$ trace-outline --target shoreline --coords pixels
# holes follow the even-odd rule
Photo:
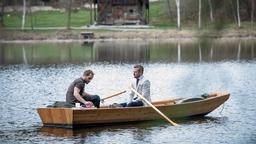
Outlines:
[[[256,39],[256,31],[254,30],[235,29],[229,30],[199,30],[201,31],[195,30],[187,30],[165,29],[167,30],[161,29],[128,29],[130,30],[123,29],[112,31],[114,30],[105,30],[107,29],[101,30],[82,29],[64,30],[33,30],[35,31],[28,30],[24,31],[18,30],[5,30],[1,29],[0,32],[0,43],[5,43],[36,42],[78,42],[103,41],[126,40],[149,40],[147,41],[156,40],[169,40],[173,41],[182,40],[189,40],[212,39]],[[94,34],[94,38],[90,39],[85,39],[81,36],[80,32],[91,32]]]
[[[66,43],[79,42],[81,43],[86,42],[90,43],[91,42],[103,42],[120,41],[135,41],[142,42],[140,41],[156,42],[177,42],[177,41],[181,43],[192,42],[203,40],[207,40],[211,39],[222,41],[227,41],[244,40],[256,40],[256,37],[227,37],[223,38],[206,38],[202,39],[198,38],[177,38],[159,39],[143,39],[139,38],[133,39],[90,39],[86,40],[82,39],[58,39],[34,40],[0,40],[0,44],[11,43],[49,43]]]

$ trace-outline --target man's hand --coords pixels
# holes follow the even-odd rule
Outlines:
[[[88,101],[86,101],[83,106],[84,107],[89,108],[94,107],[94,104],[92,102]]]

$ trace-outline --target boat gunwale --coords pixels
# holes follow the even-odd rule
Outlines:
[[[105,124],[109,125],[121,123],[128,123],[135,122],[150,121],[158,119],[162,119],[154,111],[151,107],[147,106],[141,107],[122,107],[112,108],[108,107],[104,108],[51,108],[53,107],[47,108],[37,108],[38,113],[44,126],[55,127],[78,128],[82,126],[85,127],[93,127],[99,125]],[[211,112],[217,108],[222,104],[228,100],[230,96],[230,93],[218,93],[216,96],[194,101],[181,103],[174,103],[167,105],[164,103],[160,105],[155,106],[161,111],[174,119],[184,118],[186,117],[203,116]],[[103,119],[97,119],[99,118],[93,119],[89,116],[96,117],[102,114],[106,116],[105,112],[110,113],[114,116],[120,116],[116,119],[111,118]],[[132,112],[136,114],[138,112],[144,115],[133,115],[132,119],[129,115],[128,117],[122,114],[127,114]],[[88,117],[84,117],[85,113]],[[200,108],[205,107],[204,110]],[[148,113],[145,116],[144,113]],[[183,109],[186,108],[187,110]]]
[[[126,110],[131,109],[143,109],[152,108],[149,106],[138,106],[134,107],[116,107],[112,108],[110,107],[94,108],[74,108],[76,107],[72,108],[50,108],[52,107],[48,108],[47,107],[45,108],[37,108],[37,110],[40,109],[57,109],[55,110],[61,109],[65,110],[80,111],[93,111],[98,110],[96,111],[103,110],[117,110],[128,109]],[[230,93],[224,92],[226,93],[217,93],[217,96],[205,98],[205,99],[188,102],[182,103],[167,104],[163,105],[159,104],[161,105],[154,105],[158,108],[170,107],[171,106],[185,105],[189,104],[194,103],[194,104],[203,102],[204,101],[208,101],[214,99],[220,98],[221,97],[228,96],[229,99]],[[169,100],[173,100],[171,99],[166,99]]]

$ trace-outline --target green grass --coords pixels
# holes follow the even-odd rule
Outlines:
[[[164,1],[157,1],[159,2],[150,3],[150,15],[149,22],[150,20],[150,25],[160,28],[165,28],[176,27],[176,23],[171,22],[171,21],[169,17],[164,10],[166,6],[166,2]]]
[[[39,12],[34,12],[32,15],[28,14],[27,14],[26,18],[25,27],[30,28],[32,24],[33,26],[34,27],[66,27],[67,23],[67,14],[66,12],[56,11],[37,11]],[[71,26],[76,27],[78,27],[91,24],[90,23],[90,11],[84,10],[79,10],[81,11],[72,12],[71,17]],[[22,13],[13,12],[11,13],[6,13],[4,19],[4,23],[6,28],[20,28],[21,26],[22,17]]]

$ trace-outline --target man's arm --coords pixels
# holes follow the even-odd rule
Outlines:
[[[84,104],[88,103],[82,98],[83,97],[79,94],[80,90],[80,89],[76,87],[74,87],[74,93],[73,94],[78,101]]]
[[[83,96],[90,96],[93,95],[86,92],[83,92]]]
[[[143,83],[142,94],[147,100],[151,102],[150,91],[150,82],[151,81],[147,80]]]

